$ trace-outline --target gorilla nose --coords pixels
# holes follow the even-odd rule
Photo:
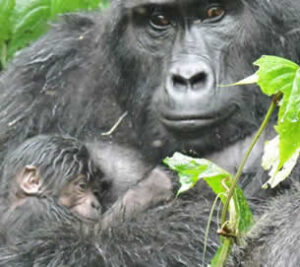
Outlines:
[[[185,63],[173,67],[170,72],[170,75],[168,85],[169,89],[173,89],[175,91],[181,92],[185,92],[189,90],[197,91],[206,89],[210,87],[213,81],[213,76],[211,68],[207,64],[203,63]]]

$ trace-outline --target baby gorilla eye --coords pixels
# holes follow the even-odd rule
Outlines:
[[[77,188],[81,191],[84,191],[88,189],[88,184],[85,182],[80,182],[77,184]]]
[[[171,24],[171,20],[165,15],[161,13],[158,13],[151,15],[149,22],[150,25],[153,29],[158,30],[164,30],[168,28]]]
[[[214,6],[209,8],[208,8],[206,12],[207,19],[217,20],[218,19],[222,18],[225,13],[225,11],[223,7],[219,6]]]
[[[94,196],[99,200],[97,201],[102,201],[104,196],[104,194],[100,194],[102,193],[98,190],[93,190],[92,192]]]

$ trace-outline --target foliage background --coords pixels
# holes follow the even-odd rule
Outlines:
[[[0,70],[4,68],[17,51],[25,47],[44,33],[46,32],[49,27],[49,20],[55,19],[60,14],[80,10],[85,10],[100,9],[108,5],[109,0],[0,0]]]

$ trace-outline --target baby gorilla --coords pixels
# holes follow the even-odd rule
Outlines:
[[[6,203],[2,218],[2,224],[0,230],[4,239],[3,243],[15,243],[19,240],[45,223],[52,224],[69,221],[72,225],[77,220],[94,223],[98,222],[96,228],[106,229],[123,223],[133,218],[143,211],[160,203],[170,200],[172,196],[172,185],[169,175],[160,167],[153,168],[150,164],[145,164],[142,158],[135,150],[115,144],[101,143],[85,145],[78,140],[68,137],[40,135],[28,140],[7,156],[3,164],[2,185],[3,199]],[[104,209],[108,210],[102,215]]]
[[[41,223],[46,219],[54,219],[59,220],[62,216],[71,220],[79,220],[87,222],[96,222],[100,220],[102,210],[99,202],[102,191],[106,188],[107,184],[104,180],[102,172],[95,166],[91,159],[86,146],[79,141],[68,137],[40,135],[28,140],[7,156],[3,164],[2,177],[3,206],[2,222],[3,226],[1,230],[5,232],[10,228],[16,234],[35,227],[37,223]]]

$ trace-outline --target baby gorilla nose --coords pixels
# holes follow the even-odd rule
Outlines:
[[[100,210],[101,208],[100,204],[93,201],[91,204],[92,208],[97,209],[95,210]]]

